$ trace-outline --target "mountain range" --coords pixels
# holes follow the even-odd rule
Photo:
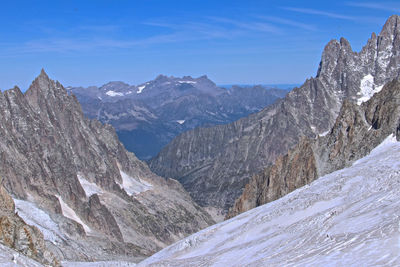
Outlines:
[[[360,52],[353,52],[347,39],[332,40],[325,47],[316,76],[261,111],[228,124],[190,130],[180,134],[147,164],[125,149],[112,126],[86,117],[75,94],[88,93],[80,96],[82,104],[87,101],[87,112],[111,114],[94,106],[92,102],[96,95],[101,106],[107,102],[107,110],[121,109],[113,115],[122,119],[121,111],[131,105],[131,116],[137,118],[148,113],[130,95],[148,94],[154,106],[165,106],[169,100],[192,99],[192,106],[200,101],[196,93],[215,99],[227,93],[203,76],[197,79],[188,77],[178,78],[159,76],[156,80],[137,87],[112,82],[104,88],[66,89],[58,82],[50,79],[43,69],[24,94],[17,86],[0,94],[0,263],[7,265],[35,266],[52,265],[78,266],[99,265],[130,266],[141,261],[138,266],[228,266],[379,265],[395,266],[399,264],[399,215],[400,165],[398,161],[400,152],[400,16],[394,15],[388,19],[379,35],[373,34]],[[170,91],[156,91],[169,82],[174,84]],[[222,215],[226,215],[228,220],[214,224]],[[183,119],[176,124],[183,125],[187,122]]]
[[[229,89],[219,87],[205,76],[194,78],[187,76],[180,78],[159,75],[156,79],[136,86],[120,82],[110,82],[100,87],[67,87],[68,91],[76,95],[82,106],[84,114],[90,118],[94,118],[104,123],[111,124],[117,131],[119,138],[128,150],[134,152],[141,160],[149,159],[157,154],[164,146],[181,133],[200,126],[207,127],[231,122],[255,112],[259,111],[266,106],[285,96],[289,89],[266,88],[262,86],[241,87],[232,85]]]
[[[346,39],[331,40],[324,49],[316,77],[307,79],[304,84],[288,93],[284,99],[278,101],[259,112],[229,124],[191,130],[180,135],[163,148],[159,154],[149,162],[150,168],[159,175],[179,180],[197,203],[204,207],[219,209],[224,215],[233,205],[252,176],[259,173],[300,141],[301,137],[315,138],[328,132],[333,126],[345,100],[359,104],[363,103],[375,93],[381,90],[384,84],[400,76],[400,35],[399,16],[395,15],[388,19],[379,35],[373,33],[360,52],[354,52]]]

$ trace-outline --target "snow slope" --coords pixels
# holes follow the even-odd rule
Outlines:
[[[350,167],[322,177],[312,183],[293,192],[278,200],[251,210],[236,217],[203,230],[164,249],[142,262],[137,266],[341,266],[355,265],[360,266],[389,266],[400,265],[400,143],[391,135],[367,156],[359,160]]]

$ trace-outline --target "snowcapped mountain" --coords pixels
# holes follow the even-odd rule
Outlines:
[[[398,196],[400,189],[400,144],[392,134],[367,156],[355,162],[352,166],[329,174],[277,200],[246,212],[231,219],[205,229],[166,248],[142,262],[137,266],[341,266],[394,266],[400,264],[400,218],[398,214],[400,203]]]
[[[378,36],[374,32],[360,52],[354,52],[346,39],[332,40],[325,46],[316,77],[306,80],[302,86],[294,89],[283,99],[257,113],[229,124],[205,128],[198,128],[184,133],[174,139],[154,158],[150,162],[150,168],[159,175],[178,179],[198,204],[204,207],[213,207],[225,212],[234,205],[235,200],[241,195],[245,186],[252,176],[259,173],[300,141],[301,137],[314,138],[330,130],[334,124],[345,100],[358,104],[364,102],[391,80],[400,77],[400,16],[394,15],[389,18]]]
[[[187,76],[180,78],[159,75],[156,79],[137,86],[132,86],[122,82],[110,82],[100,87],[76,88],[68,88],[69,92],[75,94],[82,105],[83,111],[88,117],[97,119],[104,123],[109,123],[115,127],[120,139],[128,150],[133,151],[140,159],[148,159],[156,154],[170,141],[182,132],[201,126],[212,126],[218,124],[228,123],[260,110],[286,94],[289,90],[277,89],[269,89],[259,86],[244,88],[234,86],[228,90],[217,86],[205,76],[194,78]]]

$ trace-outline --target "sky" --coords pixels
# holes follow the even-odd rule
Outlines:
[[[338,39],[343,36],[351,42],[354,51],[359,51],[373,32],[379,33],[386,19],[393,14],[400,14],[400,2],[370,1],[306,1],[208,0],[136,0],[98,0],[40,1],[36,0],[22,1],[3,1],[0,13],[0,90],[8,89],[16,85],[25,90],[43,67],[51,78],[59,81],[66,86],[78,86],[101,85],[110,81],[122,81],[132,84],[139,84],[153,79],[159,74],[178,77],[189,75],[195,77],[206,75],[218,84],[246,84],[301,83],[310,76],[315,76],[324,46],[332,39]]]

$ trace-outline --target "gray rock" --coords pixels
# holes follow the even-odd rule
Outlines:
[[[326,136],[319,137],[315,139],[302,139],[299,144],[284,156],[278,157],[274,164],[252,178],[242,194],[236,201],[234,207],[230,209],[227,218],[231,218],[241,213],[279,198],[307,184],[324,175],[349,166],[357,160],[365,156],[391,134],[395,135],[400,141],[400,81],[394,80],[386,85],[381,91],[377,93],[368,101],[360,105],[345,100],[333,127]]]
[[[81,261],[122,259],[137,260],[149,255],[187,235],[195,232],[213,223],[211,217],[195,203],[180,185],[175,181],[157,176],[150,171],[147,165],[125,149],[118,139],[114,129],[109,125],[104,125],[96,120],[90,120],[85,117],[76,97],[68,94],[61,84],[50,79],[43,70],[24,95],[17,87],[0,94],[0,176],[4,178],[4,186],[22,206],[17,207],[23,217],[43,230],[48,248],[61,260]]]
[[[303,136],[312,138],[331,129],[334,124],[345,99],[354,102],[360,102],[369,96],[364,89],[377,90],[392,79],[399,77],[400,51],[400,16],[394,15],[389,18],[378,37],[374,33],[359,53],[352,51],[349,42],[343,38],[330,41],[325,47],[316,77],[306,80],[302,86],[293,90],[283,99],[257,113],[227,125],[196,129],[183,133],[166,146],[157,156],[150,161],[150,168],[157,174],[178,179],[200,205],[216,207],[226,212],[234,203],[235,199],[240,196],[251,176],[260,172],[298,143]]]

